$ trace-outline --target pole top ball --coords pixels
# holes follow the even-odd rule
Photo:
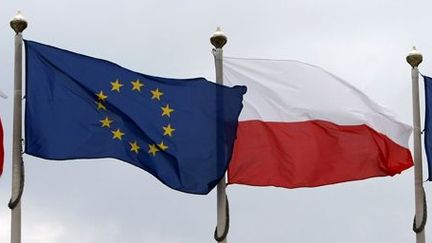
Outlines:
[[[10,25],[12,29],[16,32],[16,34],[22,33],[26,28],[27,26],[27,22],[23,15],[22,16],[21,11],[18,10],[16,15],[14,16],[10,22]]]
[[[406,58],[407,62],[414,68],[418,67],[418,65],[422,62],[423,58],[421,53],[417,50],[415,46],[413,48],[408,54]]]
[[[223,48],[223,47],[227,42],[227,38],[225,34],[222,31],[220,27],[217,27],[217,29],[213,34],[210,39],[211,44],[216,48]]]

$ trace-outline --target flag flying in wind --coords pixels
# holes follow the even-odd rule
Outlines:
[[[428,180],[432,182],[432,126],[432,78],[426,76],[422,76],[424,77],[425,89],[425,104],[426,108],[425,115],[425,126],[424,130],[425,136],[424,141],[425,145],[425,149],[427,157],[428,167]]]
[[[411,127],[397,121],[386,111],[360,91],[348,83],[318,67],[295,61],[262,60],[250,59],[224,58],[224,79],[227,85],[240,84],[248,85],[248,92],[243,100],[245,105],[241,114],[233,156],[228,171],[228,183],[262,186],[275,186],[291,188],[316,186],[380,176],[392,176],[412,166],[413,162],[408,146],[409,137],[412,131]]]
[[[149,76],[128,70],[108,61],[90,57],[31,41],[25,41],[26,53],[26,92],[25,133],[26,153],[43,158],[57,160],[112,157],[122,160],[145,170],[173,189],[189,193],[206,194],[213,188],[224,175],[232,153],[233,144],[236,136],[237,122],[242,106],[242,98],[247,89],[243,85],[231,88],[215,84],[202,78],[180,80]]]

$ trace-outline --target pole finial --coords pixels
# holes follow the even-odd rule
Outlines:
[[[223,47],[227,42],[227,38],[225,34],[222,31],[220,27],[217,27],[217,29],[213,34],[210,39],[211,44],[216,48],[218,49]]]
[[[407,62],[414,68],[418,67],[418,66],[423,60],[422,54],[417,50],[415,46],[413,46],[413,48],[408,54],[406,58]]]
[[[21,33],[25,30],[27,26],[27,22],[21,13],[22,12],[18,10],[17,13],[10,22],[10,25],[13,30],[14,30],[16,34],[20,34]]]

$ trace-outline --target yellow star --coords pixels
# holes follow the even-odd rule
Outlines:
[[[163,143],[163,142],[162,140],[160,144],[158,144],[158,146],[162,151],[163,149],[163,151],[168,149],[168,146]]]
[[[165,107],[161,107],[162,111],[163,109],[162,116],[166,115],[166,116],[170,117],[170,112],[171,114],[174,110],[175,109],[171,109],[169,106],[169,105],[168,103]]]
[[[169,123],[166,127],[164,126],[163,125],[164,134],[163,134],[164,136],[168,135],[168,136],[172,137],[172,133],[177,129],[172,128],[170,124]]]
[[[105,119],[99,121],[103,124],[102,125],[101,127],[107,127],[109,128],[111,123],[114,121],[110,120],[109,119],[107,116]]]
[[[111,91],[115,91],[120,92],[120,88],[124,85],[123,84],[122,85],[118,79],[114,82],[111,82],[112,87]]]
[[[123,135],[124,135],[123,131],[122,133],[120,129],[115,130],[117,131],[112,131],[113,135],[113,139],[117,139],[121,140]]]
[[[106,110],[106,109],[105,105],[100,102],[96,102],[97,106],[97,110],[103,109],[101,110]]]
[[[135,140],[132,144],[132,142],[129,143],[131,147],[130,151],[133,152],[137,153],[138,154],[140,148]]]
[[[160,101],[160,97],[164,94],[161,92],[160,92],[158,88],[155,90],[151,90],[152,95],[152,99],[156,99]]]
[[[149,144],[148,147],[149,145],[149,149],[148,153],[153,155],[154,157],[159,150],[155,144]]]
[[[141,91],[141,87],[145,86],[144,85],[143,82],[142,84],[138,78],[135,82],[133,81],[131,81],[132,86],[133,84],[132,90],[134,90]]]
[[[104,91],[100,91],[100,92],[96,94],[98,98],[98,100],[104,101],[109,97],[107,96],[102,92]]]

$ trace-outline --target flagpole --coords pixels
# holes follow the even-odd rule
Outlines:
[[[11,243],[21,243],[21,206],[20,199],[22,191],[23,175],[22,160],[22,44],[23,42],[22,33],[27,26],[27,22],[21,14],[19,10],[14,18],[10,22],[10,26],[15,32],[15,51],[14,74],[14,95],[13,130],[12,173],[12,196],[9,205],[12,211],[11,214]]]
[[[215,233],[215,241],[223,243],[227,243],[226,236],[228,232],[228,215],[227,208],[228,210],[226,191],[226,177],[224,176],[220,181],[217,186],[217,227]],[[227,38],[220,28],[219,26],[210,39],[211,44],[215,47],[213,50],[213,54],[215,59],[216,79],[216,84],[223,84],[223,46],[227,43]]]
[[[412,88],[413,110],[413,125],[414,129],[413,133],[414,145],[414,152],[415,194],[415,217],[414,224],[413,228],[416,233],[416,243],[425,243],[425,233],[424,229],[425,219],[426,215],[424,214],[425,206],[425,197],[423,185],[422,153],[421,138],[420,106],[419,93],[419,73],[418,66],[422,61],[422,57],[421,53],[417,51],[414,46],[413,51],[410,51],[406,59],[412,68],[411,72],[412,80]]]

